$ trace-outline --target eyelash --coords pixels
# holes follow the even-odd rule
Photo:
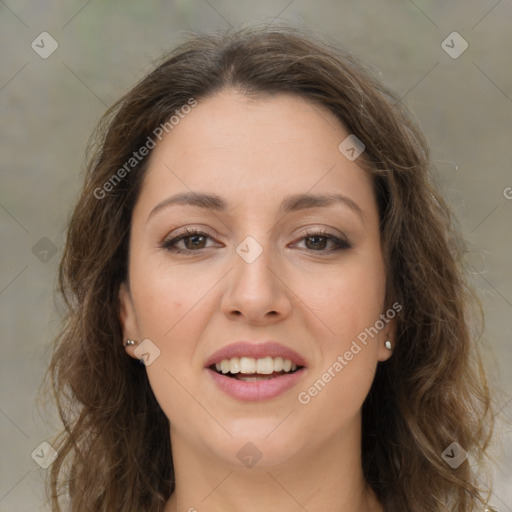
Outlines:
[[[182,250],[172,246],[182,240],[196,236],[203,236],[208,238],[212,238],[209,234],[202,231],[187,228],[183,233],[170,239],[166,240],[161,244],[161,248],[176,253],[185,253],[200,252],[203,248],[195,250],[186,249]],[[319,236],[324,237],[335,243],[337,247],[333,249],[324,249],[316,251],[310,249],[310,251],[318,253],[324,253],[335,252],[343,250],[351,249],[352,245],[348,242],[337,237],[324,230],[308,230],[300,241],[305,239]]]

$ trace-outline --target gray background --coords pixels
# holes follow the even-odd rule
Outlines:
[[[46,470],[38,466],[30,455],[42,441],[50,441],[59,425],[46,423],[34,400],[49,357],[48,346],[60,322],[52,299],[57,265],[63,244],[66,219],[80,184],[86,141],[103,111],[151,68],[153,61],[191,32],[262,22],[286,22],[316,30],[343,44],[382,73],[383,80],[397,91],[411,108],[429,140],[442,188],[454,211],[471,250],[472,280],[483,302],[486,314],[485,355],[491,381],[496,389],[495,402],[499,413],[493,470],[495,477],[494,504],[502,511],[512,511],[512,431],[509,423],[512,419],[512,338],[507,323],[512,314],[512,281],[510,272],[512,200],[511,146],[512,138],[512,4],[511,0],[453,1],[404,0],[362,1],[295,0],[265,1],[190,0],[133,2],[111,1],[0,1],[1,65],[0,69],[1,151],[0,223],[2,246],[0,264],[0,333],[2,346],[0,392],[0,512],[45,510],[42,483]],[[45,30],[59,43],[56,51],[44,60],[30,45]],[[456,30],[470,46],[457,58],[449,57],[440,44]]]

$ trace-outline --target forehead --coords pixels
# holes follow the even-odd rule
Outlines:
[[[364,203],[372,202],[371,177],[357,165],[357,161],[350,161],[337,148],[349,134],[343,125],[327,108],[294,95],[280,95],[256,99],[250,99],[229,89],[202,100],[181,119],[153,150],[142,188],[141,200],[155,203],[173,192],[210,191],[226,197],[230,201],[248,204],[254,202],[280,201],[284,195],[304,193],[330,193],[338,191]]]

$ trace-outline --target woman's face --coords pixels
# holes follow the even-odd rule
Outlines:
[[[166,135],[153,151],[141,193],[133,212],[130,238],[129,287],[122,285],[120,317],[126,339],[147,340],[142,348],[148,363],[145,367],[155,396],[170,422],[173,450],[187,450],[226,464],[249,464],[248,454],[260,466],[269,466],[312,455],[340,439],[353,444],[360,434],[360,409],[371,385],[378,362],[390,356],[383,343],[392,338],[394,322],[384,318],[385,271],[381,249],[377,206],[370,177],[337,148],[349,134],[328,110],[288,94],[252,101],[229,89],[201,101]],[[271,378],[266,374],[239,381],[241,366],[248,374],[280,370],[279,353],[286,359],[286,348],[295,352],[289,358],[303,370]],[[213,362],[228,359],[233,378],[207,367],[217,351],[242,340],[252,346],[213,358]],[[256,345],[270,340],[276,343],[274,352]],[[330,195],[342,198],[322,205],[318,198]],[[169,202],[176,194],[187,194],[188,201]],[[141,357],[135,346],[125,349],[133,357]],[[216,201],[201,199],[202,194],[216,196]]]

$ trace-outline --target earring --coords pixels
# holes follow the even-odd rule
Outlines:
[[[386,339],[385,344],[386,349],[391,351],[392,349],[392,345],[390,341]]]
[[[126,347],[131,346],[136,344],[134,340],[128,339],[125,344]]]

